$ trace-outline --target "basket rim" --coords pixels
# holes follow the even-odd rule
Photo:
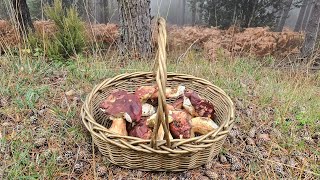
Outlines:
[[[185,147],[181,150],[176,150],[176,148],[182,145],[188,145],[188,143],[193,142],[199,143],[202,142],[208,143],[212,143],[219,140],[227,135],[234,124],[234,120],[235,116],[234,113],[235,109],[234,104],[229,96],[225,92],[224,90],[205,79],[197,77],[192,75],[172,72],[167,73],[168,78],[171,77],[179,76],[179,79],[192,79],[195,81],[205,84],[214,88],[215,93],[219,93],[219,95],[231,106],[227,109],[230,109],[229,118],[223,119],[218,129],[210,132],[208,134],[202,135],[187,139],[171,139],[172,144],[171,149],[165,146],[166,140],[157,140],[158,147],[161,147],[161,150],[152,148],[146,145],[146,143],[150,144],[151,139],[146,140],[136,137],[128,136],[124,136],[118,135],[110,131],[105,127],[97,122],[94,118],[90,111],[89,105],[92,101],[93,97],[99,90],[105,88],[113,82],[121,80],[130,79],[135,77],[144,76],[149,76],[154,78],[154,73],[149,71],[139,71],[141,72],[126,73],[120,74],[115,76],[111,78],[107,78],[103,81],[95,86],[87,96],[81,109],[81,115],[82,121],[89,132],[90,132],[91,136],[95,135],[104,141],[107,141],[121,148],[130,149],[151,153],[172,154],[172,155],[183,154],[192,152],[196,152],[204,148],[210,147],[206,144],[200,145],[196,148],[194,148],[198,146],[189,144],[189,146]],[[122,139],[132,140],[130,144]],[[118,139],[120,142],[114,142],[113,139]],[[206,139],[211,136],[214,139]],[[138,143],[141,147],[135,147]]]

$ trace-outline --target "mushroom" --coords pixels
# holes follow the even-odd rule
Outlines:
[[[108,130],[115,133],[123,136],[127,136],[126,124],[126,120],[124,120],[124,119],[120,117],[121,118],[116,118],[111,116],[110,119],[111,121],[112,119],[112,124],[110,128],[108,128]]]
[[[185,88],[185,86],[178,85],[180,86],[173,88],[167,88],[166,91],[166,97],[169,98],[176,98],[184,94]]]
[[[195,108],[193,107],[191,102],[189,98],[185,96],[183,96],[183,101],[182,105],[183,107],[190,115],[195,116],[198,114],[195,112]]]
[[[151,115],[151,116],[147,118],[147,125],[150,127],[154,127],[156,123],[156,114],[155,114]],[[173,120],[172,115],[172,111],[169,111],[168,118],[169,123],[171,123]]]
[[[115,90],[109,95],[107,99],[103,101],[100,105],[101,110],[105,112],[108,115],[110,115],[117,118],[124,118],[129,122],[137,122],[141,119],[142,111],[142,107],[141,103],[136,95],[128,93],[127,91],[121,90]]]
[[[167,107],[168,111],[172,111],[176,109],[175,108],[173,105],[169,104],[167,104]]]
[[[182,96],[178,98],[172,103],[172,105],[174,108],[175,109],[182,109],[184,100]]]
[[[163,140],[164,138],[164,134],[165,136],[164,130],[162,125],[162,123],[159,127],[157,135],[157,140]],[[171,134],[169,130],[169,139],[173,139],[173,138]]]
[[[206,117],[210,118],[214,118],[215,116],[215,112],[213,104],[206,100],[201,98],[197,93],[191,90],[186,92],[185,93],[184,95],[188,98],[189,98],[191,103],[194,108],[196,113],[195,116]]]
[[[142,104],[142,116],[150,116],[156,113],[154,112],[156,111],[155,108],[151,105],[147,103],[143,103],[145,104]]]
[[[207,117],[196,117],[191,119],[192,131],[192,132],[197,133],[203,135],[208,133],[214,130],[214,129],[218,129],[219,127],[214,121]]]
[[[173,137],[176,138],[190,138],[191,134],[191,115],[184,111],[172,111],[173,122],[169,124],[170,128],[170,131]]]
[[[142,86],[138,88],[135,91],[135,95],[139,98],[141,102],[146,102],[157,90],[158,89],[154,86]]]
[[[154,114],[148,118],[147,119],[147,123],[146,123],[149,127],[154,128],[154,127],[156,123],[156,114]],[[164,138],[164,130],[162,125],[161,123],[158,130],[157,139],[158,140],[163,140]],[[170,110],[168,116],[169,123],[171,123],[173,121],[172,117],[172,113]],[[172,139],[174,138],[172,136],[169,131],[169,138]]]
[[[147,126],[147,120],[144,116],[138,123],[133,126],[131,126],[133,125],[128,123],[127,127],[128,131],[128,133],[130,136],[137,137],[144,139],[150,139],[152,134],[152,129]]]
[[[166,98],[177,98],[182,95],[183,95],[185,90],[185,86],[180,86],[182,85],[175,87],[174,88],[168,87],[167,86],[165,92]],[[152,99],[156,99],[158,96],[158,91],[156,91],[151,97]]]

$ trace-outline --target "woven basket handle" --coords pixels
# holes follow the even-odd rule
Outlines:
[[[152,135],[151,146],[155,149],[157,149],[157,136],[160,125],[161,124],[162,124],[164,132],[164,136],[166,140],[167,146],[170,147],[171,145],[169,134],[169,133],[168,110],[166,104],[166,97],[165,95],[167,79],[166,53],[166,41],[167,37],[166,30],[166,22],[164,18],[160,17],[158,20],[158,51],[157,55],[158,57],[158,61],[156,73],[156,81],[158,88],[158,106],[156,120],[156,125]]]

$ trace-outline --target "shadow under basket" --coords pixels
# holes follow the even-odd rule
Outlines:
[[[171,140],[171,146],[167,147],[165,140],[157,140],[158,148],[156,149],[152,148],[151,141],[129,136],[122,136],[114,134],[106,129],[111,125],[106,116],[99,108],[100,103],[106,99],[112,90],[121,89],[130,92],[134,92],[137,87],[154,85],[156,84],[153,72],[136,72],[128,74],[122,74],[110,79],[107,79],[100,84],[94,87],[92,91],[87,97],[82,109],[81,114],[83,123],[90,133],[94,142],[98,147],[99,151],[112,163],[125,168],[133,169],[137,169],[145,171],[182,171],[198,167],[213,159],[219,152],[228,134],[234,123],[234,107],[233,103],[223,90],[207,81],[207,80],[184,74],[170,73],[167,74],[167,87],[176,87],[182,84],[186,89],[193,90],[198,93],[201,97],[211,102],[215,106],[216,116],[215,122],[219,125],[219,128],[207,134],[188,139],[175,139]],[[168,99],[166,103],[171,103]]]

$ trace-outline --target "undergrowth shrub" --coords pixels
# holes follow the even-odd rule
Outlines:
[[[54,22],[56,26],[57,31],[51,39],[47,45],[47,53],[50,58],[57,59],[62,59],[60,58],[66,59],[72,56],[82,52],[86,44],[85,24],[81,19],[78,14],[75,6],[71,6],[70,8],[65,11],[62,7],[62,3],[61,0],[55,0],[52,7],[46,7],[45,12],[46,16]]]

